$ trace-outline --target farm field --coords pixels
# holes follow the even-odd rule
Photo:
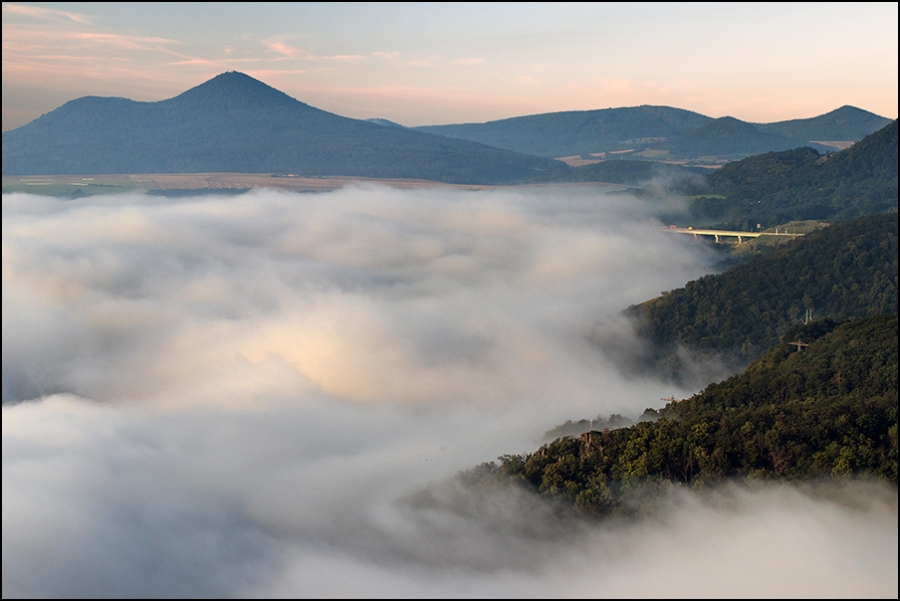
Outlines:
[[[122,193],[130,191],[189,192],[242,191],[256,188],[277,189],[299,192],[328,192],[353,184],[374,183],[402,189],[415,189],[433,187],[451,188],[461,190],[477,190],[492,189],[499,186],[468,184],[450,184],[427,180],[392,178],[369,178],[346,176],[330,176],[306,177],[290,174],[204,173],[187,173],[183,174],[125,174],[9,176],[2,178],[2,193],[22,192],[41,195],[74,197],[90,195]],[[586,184],[592,186],[619,188],[618,184],[596,183]],[[530,184],[529,186],[543,186],[555,184]]]
[[[454,185],[424,180],[364,178],[339,176],[329,177],[305,177],[290,175],[231,173],[190,173],[186,174],[138,174],[18,176],[2,178],[2,193],[23,192],[53,196],[73,196],[118,193],[135,190],[150,191],[202,190],[206,191],[229,190],[247,190],[255,188],[279,189],[302,192],[324,192],[342,188],[348,185],[371,182],[398,188],[419,188],[437,185],[462,189],[485,189],[493,186],[465,185]]]

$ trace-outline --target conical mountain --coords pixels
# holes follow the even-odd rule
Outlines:
[[[243,73],[232,71],[221,74],[162,103],[172,106],[187,107],[205,110],[255,110],[277,108],[295,108],[299,105],[309,106],[272,87]]]
[[[886,126],[890,120],[870,112],[848,105],[839,108],[819,116],[807,119],[798,119],[765,124],[754,124],[761,131],[781,135],[805,143],[816,141],[856,141]]]
[[[567,168],[558,162],[401,128],[389,128],[360,120],[342,117],[307,105],[247,75],[229,71],[170,99],[157,102],[137,102],[122,98],[87,97],[74,100],[20,128],[3,133],[3,175],[50,174],[234,172],[262,173],[288,172],[306,175],[343,175],[392,178],[415,178],[457,183],[503,183]]]

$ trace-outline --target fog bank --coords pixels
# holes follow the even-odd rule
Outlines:
[[[691,393],[654,380],[635,381],[621,376],[589,340],[596,326],[623,309],[709,272],[716,258],[688,238],[661,232],[651,206],[627,196],[603,195],[586,186],[476,192],[433,190],[407,191],[371,186],[313,195],[258,191],[237,197],[161,198],[131,195],[64,201],[18,194],[3,196],[3,596],[562,596],[734,595],[897,596],[897,492],[867,484],[830,494],[785,487],[734,489],[709,499],[678,493],[642,520],[593,526],[562,520],[540,502],[513,492],[475,493],[434,484],[500,454],[533,451],[544,431],[564,421],[615,412],[635,416],[664,397]],[[426,504],[418,494],[431,484],[435,496]]]

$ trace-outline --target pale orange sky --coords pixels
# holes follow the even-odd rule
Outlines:
[[[757,123],[814,116],[848,104],[891,118],[897,118],[898,60],[898,3],[751,4],[651,3],[492,4],[240,3],[3,3],[3,130],[17,127],[74,98],[86,95],[120,96],[147,101],[169,98],[226,70],[240,70],[314,106],[352,118],[383,117],[408,126],[483,121],[528,114],[650,104],[670,105],[717,117],[728,115]]]

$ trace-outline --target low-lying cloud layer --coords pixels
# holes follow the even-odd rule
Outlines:
[[[369,186],[313,196],[261,191],[230,198],[159,199],[137,195],[64,201],[21,195],[3,196],[3,596],[558,596],[733,595],[897,596],[897,492],[867,485],[829,495],[790,488],[735,489],[706,500],[678,493],[650,519],[598,527],[562,521],[535,500],[508,490],[487,494],[435,486],[422,498],[425,487],[500,454],[532,451],[544,431],[563,421],[613,412],[635,415],[677,391],[664,383],[623,379],[588,340],[597,323],[627,307],[710,271],[713,258],[688,240],[659,231],[648,206],[626,196],[604,196],[587,187],[480,192],[408,191]]]

